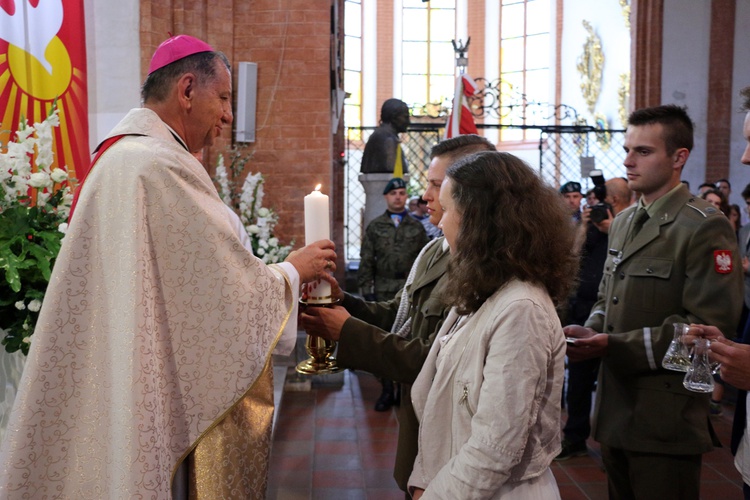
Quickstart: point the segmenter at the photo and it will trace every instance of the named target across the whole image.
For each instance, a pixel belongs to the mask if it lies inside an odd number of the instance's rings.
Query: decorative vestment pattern
[[[230,223],[225,207],[205,170],[153,111],[135,108],[110,133],[128,135],[103,154],[86,181],[52,275],[1,452],[0,498],[170,498],[171,479],[176,469],[204,436],[221,431],[223,418],[234,413],[253,386],[260,388],[264,381],[257,382],[292,311],[293,295],[286,278],[263,264],[242,246]]]

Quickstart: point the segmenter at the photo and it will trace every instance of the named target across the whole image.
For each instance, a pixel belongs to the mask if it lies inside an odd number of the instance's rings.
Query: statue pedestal
[[[393,173],[370,173],[368,174],[360,174],[358,178],[365,191],[365,207],[363,217],[363,222],[361,234],[364,236],[366,228],[373,219],[384,213],[387,207],[383,194],[386,185],[393,177]],[[410,175],[406,174],[402,177],[408,186]]]

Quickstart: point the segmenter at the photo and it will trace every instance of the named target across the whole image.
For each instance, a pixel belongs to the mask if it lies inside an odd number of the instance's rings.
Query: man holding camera
[[[613,215],[611,206],[605,202],[607,191],[602,173],[598,170],[593,170],[590,175],[594,185],[593,191],[597,202],[584,207],[580,212],[581,222],[579,227],[580,255],[580,264],[577,289],[569,301],[567,323],[583,324],[597,300],[597,293],[607,252],[608,229]],[[581,361],[568,363],[568,379],[566,395],[567,420],[563,432],[562,450],[555,460],[560,461],[587,454],[586,440],[590,433],[590,414],[593,388],[598,374],[599,357]],[[571,189],[569,185],[579,183],[567,183],[560,191],[565,196],[563,189]]]

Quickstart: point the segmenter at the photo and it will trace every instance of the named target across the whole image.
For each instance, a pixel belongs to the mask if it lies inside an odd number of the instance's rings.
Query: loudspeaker
[[[235,115],[235,121],[236,127],[235,138],[236,142],[255,142],[257,78],[257,63],[245,62],[239,62],[238,72],[237,95],[237,109]]]

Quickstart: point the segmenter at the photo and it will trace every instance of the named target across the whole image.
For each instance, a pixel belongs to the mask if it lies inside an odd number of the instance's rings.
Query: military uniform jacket
[[[390,213],[388,211],[371,221],[366,230],[360,255],[360,265],[357,278],[358,283],[364,294],[375,293],[379,300],[388,300],[394,297],[398,291],[402,289],[412,265],[417,256],[428,240],[424,227],[421,223],[407,214],[402,219],[397,228],[390,217]]]
[[[418,260],[414,282],[400,291],[394,299],[386,302],[367,302],[346,294],[342,305],[354,316],[347,320],[343,327],[338,344],[337,362],[340,367],[364,370],[379,376],[402,383],[401,403],[398,410],[399,428],[398,444],[394,475],[399,487],[405,490],[418,450],[418,421],[415,416],[410,395],[410,386],[416,379],[429,352],[432,342],[448,314],[450,307],[442,303],[439,297],[442,291],[447,287],[448,250],[442,251],[444,238],[439,238]],[[389,333],[394,321],[403,294],[410,294],[412,298],[409,316],[412,320],[411,333],[408,339]]]
[[[609,334],[608,353],[602,359],[597,391],[593,437],[602,444],[632,451],[672,454],[700,454],[712,448],[708,415],[709,395],[687,391],[681,384],[685,374],[661,368],[661,362],[673,337],[673,322],[712,324],[727,332],[734,331],[740,315],[742,300],[742,273],[735,236],[727,219],[708,203],[691,195],[684,186],[667,194],[664,206],[646,222],[630,243],[628,239],[636,207],[628,208],[616,217],[610,229],[610,248],[596,303],[585,326]]]

